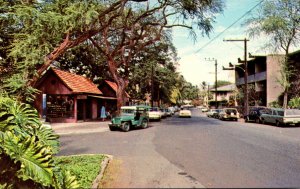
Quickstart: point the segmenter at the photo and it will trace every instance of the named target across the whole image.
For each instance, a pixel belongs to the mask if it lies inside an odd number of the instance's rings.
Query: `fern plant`
[[[57,153],[59,148],[58,135],[55,134],[52,129],[42,125],[38,117],[37,111],[26,104],[18,102],[8,97],[0,96],[0,179],[0,187],[11,188],[75,188],[79,187],[75,178],[58,166],[53,159],[53,156]]]

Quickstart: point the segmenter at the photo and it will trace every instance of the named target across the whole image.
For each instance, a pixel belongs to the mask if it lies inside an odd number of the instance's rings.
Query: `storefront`
[[[35,103],[35,106],[39,113],[40,117],[45,119],[50,122],[72,122],[92,120],[96,120],[100,118],[100,107],[105,104],[105,101],[102,92],[98,89],[96,85],[86,78],[78,75],[52,68],[50,68],[37,83],[36,88],[41,91],[37,96]]]

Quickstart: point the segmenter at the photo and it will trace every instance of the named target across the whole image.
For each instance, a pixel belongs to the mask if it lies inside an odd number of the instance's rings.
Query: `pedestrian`
[[[102,121],[105,121],[105,119],[107,116],[106,115],[106,111],[104,106],[102,106],[101,108],[100,119],[101,117]]]

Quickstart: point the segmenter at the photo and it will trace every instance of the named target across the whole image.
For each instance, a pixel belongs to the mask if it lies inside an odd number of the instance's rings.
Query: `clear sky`
[[[244,39],[247,35],[244,28],[241,24],[244,22],[249,14],[238,22],[207,46],[203,48],[201,48],[212,39],[237,20],[248,11],[260,2],[262,0],[225,0],[225,6],[223,14],[217,14],[216,21],[213,25],[214,29],[210,36],[211,37],[203,37],[199,34],[195,44],[189,36],[187,30],[180,28],[173,29],[173,42],[177,49],[179,58],[179,71],[185,78],[189,82],[195,85],[199,85],[203,81],[213,84],[215,80],[215,67],[213,61],[206,61],[205,58],[212,58],[217,59],[218,65],[218,80],[225,80],[233,82],[234,80],[234,75],[233,71],[228,71],[222,70],[222,66],[228,67],[229,62],[236,63],[238,58],[244,59],[244,42],[224,42],[223,39]],[[270,53],[260,50],[263,43],[263,39],[250,39],[247,46],[249,53],[257,55],[264,55]],[[255,9],[251,12],[255,13]]]

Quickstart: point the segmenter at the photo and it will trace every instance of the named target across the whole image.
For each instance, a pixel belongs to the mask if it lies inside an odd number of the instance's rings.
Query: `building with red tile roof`
[[[39,113],[40,117],[44,117],[47,121],[54,122],[76,122],[79,120],[94,120],[100,118],[100,110],[102,106],[105,106],[107,110],[113,111],[112,110],[116,109],[116,99],[114,95],[104,93],[89,79],[79,75],[64,71],[54,68],[50,68],[39,80],[35,86],[40,92],[37,96],[34,104]],[[109,86],[116,87],[111,82]]]
[[[102,95],[102,93],[94,83],[90,80],[82,76],[67,72],[57,69],[51,68],[53,71],[68,88],[74,93],[82,93],[97,94]]]

